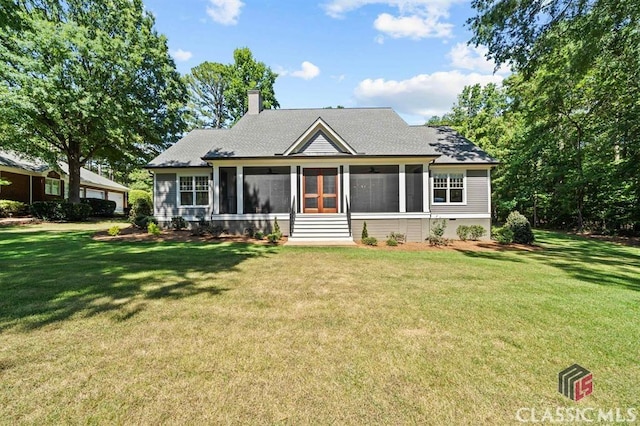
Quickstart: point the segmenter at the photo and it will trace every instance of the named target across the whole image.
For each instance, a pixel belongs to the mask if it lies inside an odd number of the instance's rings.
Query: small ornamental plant
[[[116,236],[120,234],[121,232],[121,230],[119,226],[115,225],[111,227],[110,227],[107,232],[108,232],[108,235],[112,236]]]
[[[153,235],[157,236],[161,234],[161,231],[158,225],[152,222],[150,222],[147,227],[147,229],[148,233]]]
[[[366,220],[363,224],[363,227],[361,235],[361,240],[365,241],[364,240],[369,237],[367,227],[367,225]]]

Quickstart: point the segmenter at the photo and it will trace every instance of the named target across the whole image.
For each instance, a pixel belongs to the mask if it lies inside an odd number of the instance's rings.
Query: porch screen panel
[[[220,183],[220,190],[219,194],[220,198],[220,214],[233,214],[237,213],[237,204],[236,167],[220,167],[219,171]]]
[[[351,211],[355,212],[399,212],[399,166],[388,165],[378,166],[350,166]]]
[[[423,212],[423,165],[405,165],[406,191],[406,212]]]
[[[290,211],[291,197],[291,186],[290,167],[244,167],[244,213],[286,213]]]

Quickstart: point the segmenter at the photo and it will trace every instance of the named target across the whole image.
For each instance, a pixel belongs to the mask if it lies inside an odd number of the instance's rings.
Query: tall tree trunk
[[[67,158],[69,177],[69,201],[73,203],[80,203],[80,175],[81,163],[77,155],[68,152]]]

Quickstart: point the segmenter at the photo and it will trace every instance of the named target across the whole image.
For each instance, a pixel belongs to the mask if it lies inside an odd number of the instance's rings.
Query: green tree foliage
[[[145,191],[151,193],[153,189],[153,178],[147,170],[143,169],[136,169],[129,173],[126,180],[128,187],[132,190],[140,190]]]
[[[185,76],[185,81],[189,90],[190,97],[189,104],[189,110],[191,114],[191,127],[206,128],[222,128],[227,126],[230,119],[228,104],[226,96],[230,85],[231,75],[231,67],[220,63],[204,62],[199,65],[191,69],[191,73]]]
[[[153,16],[144,11],[142,0],[15,0],[8,3],[11,25],[0,26],[0,142],[53,163],[61,158],[68,163],[70,171],[69,199],[79,203],[80,168],[91,158],[115,163],[136,158],[148,158],[166,147],[184,128],[182,117],[186,96],[186,89],[168,53],[166,39],[155,32]]]

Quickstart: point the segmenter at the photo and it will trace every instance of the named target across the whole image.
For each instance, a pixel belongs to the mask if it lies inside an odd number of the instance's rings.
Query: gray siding
[[[488,202],[488,188],[489,170],[467,170],[467,174],[466,185],[467,183],[466,193],[467,201],[466,205],[441,205],[432,203],[432,188],[430,188],[431,212],[434,213],[489,213]],[[436,168],[431,168],[431,174],[436,173],[440,170]]]
[[[434,219],[369,219],[365,220],[357,219],[352,220],[352,233],[354,240],[360,240],[364,221],[366,221],[369,236],[377,238],[381,243],[393,232],[405,234],[407,242],[422,242],[429,236],[430,230]],[[448,219],[444,237],[452,239],[458,239],[456,231],[458,226],[463,225],[482,225],[488,233],[482,239],[489,240],[490,224],[490,219],[460,219],[454,220]]]
[[[177,198],[176,175],[175,173],[163,173],[165,174],[156,173],[155,178],[154,198],[155,208],[155,214],[161,217],[172,217],[177,215]]]
[[[270,220],[213,220],[212,224],[221,226],[231,234],[243,235],[247,228],[251,228],[255,230],[261,230],[267,234],[273,232],[274,221]],[[289,220],[277,220],[281,231],[284,236],[289,236]]]
[[[337,154],[341,153],[341,149],[336,145],[322,132],[318,132],[297,152],[302,153],[309,155],[326,154]]]

